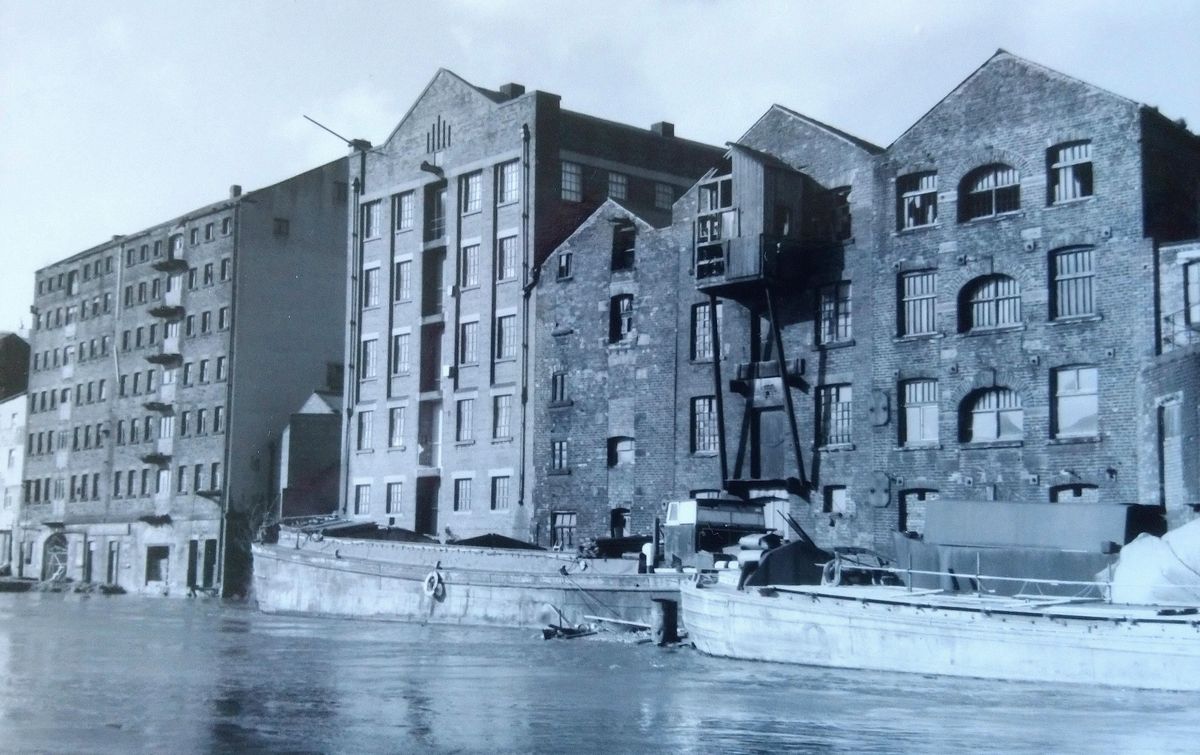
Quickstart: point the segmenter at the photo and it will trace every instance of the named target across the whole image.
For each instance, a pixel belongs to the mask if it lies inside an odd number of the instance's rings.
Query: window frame
[[[897,394],[900,400],[900,410],[898,419],[899,445],[903,447],[916,447],[936,445],[940,439],[940,388],[937,378],[914,378],[899,382]]]
[[[1009,215],[1021,211],[1021,200],[1020,196],[1021,176],[1018,169],[1005,163],[995,162],[977,167],[966,174],[959,185],[958,202],[959,222],[963,223]],[[999,183],[1003,180],[1009,183]]]
[[[817,319],[817,344],[824,346],[849,342],[853,340],[852,319],[852,293],[851,282],[845,280],[822,285],[818,288],[817,299],[818,306]]]
[[[1095,301],[1095,251],[1093,246],[1072,246],[1051,250],[1048,266],[1051,278],[1050,295],[1050,318],[1053,322],[1094,316],[1096,312]]]
[[[1051,370],[1051,437],[1057,439],[1086,438],[1096,438],[1100,435],[1099,371],[1096,365],[1079,364],[1059,367]],[[1063,430],[1063,419],[1067,405],[1082,406],[1084,410],[1079,419],[1071,424],[1077,425],[1081,422],[1086,426],[1081,430]],[[1074,372],[1074,387],[1066,387],[1063,378]],[[1090,379],[1085,382],[1084,375],[1089,374]]]
[[[938,276],[937,269],[901,272],[898,277],[898,296],[900,303],[897,312],[899,318],[898,337],[916,337],[937,335],[937,301],[938,295],[937,280]],[[927,329],[920,329],[921,322],[928,320]]]
[[[897,217],[897,231],[901,232],[938,225],[938,174],[936,170],[915,172],[896,177]],[[919,220],[922,215],[925,220]]]
[[[852,383],[838,383],[818,386],[817,407],[817,447],[825,448],[850,445],[853,441],[853,410]]]
[[[1056,206],[1084,200],[1094,195],[1094,166],[1090,139],[1083,139],[1064,142],[1050,147],[1046,152],[1047,172],[1047,206]],[[1064,191],[1064,187],[1070,187],[1070,193]]]
[[[1019,393],[1012,389],[1004,386],[997,386],[971,392],[965,397],[960,423],[960,438],[963,443],[999,443],[1022,442],[1024,438],[1024,407]],[[987,422],[989,433],[987,437],[977,437],[976,431],[981,422]],[[1017,429],[1017,432],[1005,432],[1004,421],[1006,416]]]
[[[573,202],[583,202],[583,172],[582,165],[576,162],[563,160],[561,164],[560,176],[561,186],[560,197],[562,201]]]

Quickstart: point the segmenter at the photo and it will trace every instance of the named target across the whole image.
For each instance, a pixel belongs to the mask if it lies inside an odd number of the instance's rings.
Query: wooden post
[[[679,642],[678,629],[678,601],[662,598],[652,599],[655,604],[652,621],[652,631],[658,645],[663,646]]]

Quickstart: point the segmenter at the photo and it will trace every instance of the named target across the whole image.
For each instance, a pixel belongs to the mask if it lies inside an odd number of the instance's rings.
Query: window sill
[[[399,446],[389,446],[386,451],[390,453],[395,452],[403,452],[407,450],[407,446],[401,445]]]
[[[892,340],[895,343],[909,343],[930,341],[938,339],[945,338],[944,333],[938,332],[929,333],[908,335],[894,336]]]
[[[413,300],[411,296],[406,298],[398,299],[393,300],[393,305],[406,304],[412,304]]]
[[[693,451],[690,455],[694,458],[716,458],[718,455],[718,451]]]
[[[562,282],[567,282],[573,280],[573,275],[569,275],[567,276],[557,276],[555,281]]]
[[[1085,196],[1072,199],[1051,202],[1046,205],[1046,209],[1053,209],[1061,207],[1067,207],[1084,204],[1095,200],[1095,194]]]
[[[943,450],[943,445],[939,442],[924,442],[922,443],[912,443],[894,447],[893,451],[902,452],[918,451]]]
[[[853,338],[845,340],[828,342],[824,343],[819,343],[816,348],[823,350],[834,350],[844,348],[852,347],[857,343]]]
[[[551,335],[556,337],[569,335],[575,332],[573,328],[567,327],[559,327],[552,330]]]
[[[519,198],[515,199],[503,201],[499,201],[495,204],[498,208],[503,207],[507,207],[517,205],[519,201]]]
[[[990,328],[976,328],[964,333],[958,334],[963,337],[975,337],[1025,331],[1027,326],[1023,323],[1021,324]]]
[[[1047,441],[1047,445],[1052,446],[1056,446],[1086,444],[1097,444],[1102,442],[1102,436],[1068,436],[1051,438]]]
[[[551,469],[546,473],[550,476],[568,476],[571,474],[571,470],[567,469]]]
[[[398,234],[408,233],[412,231],[414,227],[410,227],[395,229],[393,233]]]
[[[464,284],[459,287],[459,293],[463,293],[480,289],[480,283],[472,283],[470,284]]]
[[[506,363],[514,363],[517,361],[515,356],[511,357],[503,357],[497,358],[493,361],[497,364]]]
[[[463,217],[467,217],[475,215],[478,215],[482,213],[482,208],[478,209],[466,210],[461,213]]]
[[[573,400],[566,400],[562,401],[553,401],[549,403],[548,408],[553,409],[564,409],[573,406]]]
[[[374,449],[356,449],[356,455],[365,455],[374,453]]]
[[[817,446],[816,449],[821,452],[834,452],[853,451],[856,447],[854,443],[838,443],[836,444],[832,444]]]
[[[470,446],[474,445],[476,441],[472,439],[468,440],[456,440],[454,444],[457,447],[463,447]]]
[[[498,284],[513,283],[517,280],[515,275],[511,276],[497,279],[496,282]]]
[[[513,436],[505,436],[501,437],[491,438],[491,444],[495,445],[506,444],[510,444],[513,440]]]
[[[925,224],[898,229],[891,236],[896,237],[904,236],[941,227],[941,223],[935,222],[933,223]]]
[[[1048,322],[1048,326],[1059,327],[1087,323],[1099,322],[1104,319],[1102,315],[1098,314],[1091,314],[1078,316],[1057,318]]]
[[[957,225],[966,226],[976,224],[982,224],[993,221],[998,221],[1008,219],[1020,218],[1025,215],[1025,211],[1021,209],[1012,211],[977,217],[959,221]]]
[[[961,444],[961,449],[966,450],[981,450],[1011,448],[1021,448],[1024,444],[1023,440],[996,440],[994,441],[977,441],[965,442]]]

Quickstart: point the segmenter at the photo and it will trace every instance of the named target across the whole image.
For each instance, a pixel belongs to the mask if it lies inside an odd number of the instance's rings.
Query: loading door
[[[786,478],[788,442],[790,431],[785,412],[781,406],[754,410],[753,418],[754,442],[752,447],[751,472],[753,478],[778,480]]]

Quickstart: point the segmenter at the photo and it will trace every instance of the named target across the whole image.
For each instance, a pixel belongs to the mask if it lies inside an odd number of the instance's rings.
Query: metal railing
[[[1166,315],[1162,319],[1161,346],[1162,353],[1168,353],[1174,350],[1200,344],[1200,303]]]

